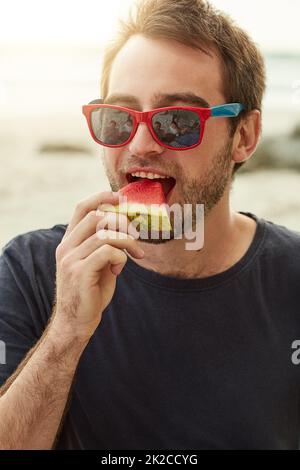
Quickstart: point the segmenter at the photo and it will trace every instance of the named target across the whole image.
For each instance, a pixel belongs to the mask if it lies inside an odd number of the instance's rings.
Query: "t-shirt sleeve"
[[[48,273],[49,279],[51,275],[51,264],[45,249],[45,238],[33,233],[18,236],[9,242],[3,249],[0,258],[0,375],[0,388],[15,370],[29,351],[36,343],[43,333],[48,321],[51,309],[51,299],[49,295],[49,282],[40,273]]]

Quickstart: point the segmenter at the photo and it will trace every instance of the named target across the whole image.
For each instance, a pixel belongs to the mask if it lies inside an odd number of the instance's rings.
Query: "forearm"
[[[53,445],[66,405],[70,389],[78,362],[86,344],[80,341],[64,328],[59,327],[57,322],[51,322],[35,347],[27,355],[11,378],[0,390],[0,449],[51,449]]]

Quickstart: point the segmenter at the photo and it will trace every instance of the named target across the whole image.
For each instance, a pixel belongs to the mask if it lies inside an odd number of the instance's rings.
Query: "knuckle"
[[[79,263],[72,265],[72,271],[71,269],[72,278],[74,279],[78,279],[81,275],[81,267],[80,263]]]
[[[102,245],[101,250],[104,256],[109,257],[113,254],[114,249],[111,245],[107,244],[103,244],[105,245]]]
[[[66,249],[65,244],[64,242],[61,242],[57,247],[55,252],[56,260],[59,260],[64,256],[65,252]]]
[[[127,262],[127,258],[128,258],[125,252],[123,251],[121,251],[120,254],[121,261],[120,262],[125,264]]]
[[[86,206],[85,202],[86,201],[82,200],[78,202],[75,207],[75,211],[80,213],[85,212]]]
[[[86,216],[87,222],[90,223],[94,223],[97,219],[98,221],[97,212],[94,210],[91,211],[90,210]]]
[[[67,255],[62,258],[60,262],[60,268],[64,271],[70,272],[72,264],[72,260],[70,255]]]

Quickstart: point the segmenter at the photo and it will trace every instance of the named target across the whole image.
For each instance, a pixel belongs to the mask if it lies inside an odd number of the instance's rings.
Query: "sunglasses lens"
[[[92,111],[91,116],[91,123],[93,131],[96,137],[101,143],[111,145],[119,145],[125,143],[130,137],[133,127],[133,120],[129,113],[117,109],[101,107]]]
[[[152,120],[153,127],[157,137],[161,142],[171,147],[178,148],[193,146],[199,142],[201,131],[201,125],[199,116],[197,113],[187,110],[176,109],[172,110],[168,110],[164,112],[160,112],[153,115]]]

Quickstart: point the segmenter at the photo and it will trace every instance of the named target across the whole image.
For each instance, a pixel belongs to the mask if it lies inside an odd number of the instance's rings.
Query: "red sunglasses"
[[[233,103],[207,108],[174,106],[159,108],[144,112],[136,111],[125,107],[106,104],[102,104],[102,100],[95,100],[90,103],[82,107],[83,114],[85,115],[92,138],[99,144],[107,147],[111,147],[115,148],[127,145],[133,138],[140,122],[146,123],[154,139],[159,145],[172,150],[184,150],[191,149],[201,144],[203,138],[205,125],[206,121],[212,117],[237,117],[243,109],[245,109],[244,105],[237,103]]]

